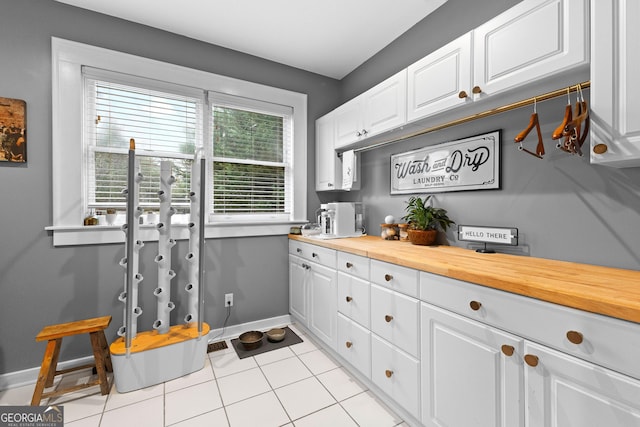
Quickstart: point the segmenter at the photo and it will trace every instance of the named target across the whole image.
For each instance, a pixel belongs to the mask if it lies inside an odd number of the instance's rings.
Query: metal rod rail
[[[402,141],[457,125],[484,118],[534,104],[534,102],[539,102],[559,97],[578,90],[578,88],[582,89],[586,89],[590,87],[590,81],[586,81],[581,83],[546,93],[492,109],[460,118],[441,124],[426,128],[416,132],[393,139],[384,141],[368,146],[354,149],[353,152],[362,152],[376,149],[383,146]],[[342,157],[342,153],[338,153],[338,157]]]

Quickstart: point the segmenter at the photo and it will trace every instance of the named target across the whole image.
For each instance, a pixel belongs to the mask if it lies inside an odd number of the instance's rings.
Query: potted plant
[[[418,196],[413,196],[408,200],[406,209],[407,213],[403,218],[409,223],[408,236],[412,244],[423,245],[430,245],[434,243],[436,239],[438,231],[441,230],[445,232],[450,225],[456,223],[449,218],[445,209],[431,206],[430,201],[431,196],[427,195],[424,200]]]

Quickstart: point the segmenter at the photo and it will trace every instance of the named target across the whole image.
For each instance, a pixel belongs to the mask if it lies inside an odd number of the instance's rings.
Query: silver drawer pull
[[[566,334],[568,340],[572,343],[577,345],[582,343],[583,341],[583,334],[577,331],[569,330]]]

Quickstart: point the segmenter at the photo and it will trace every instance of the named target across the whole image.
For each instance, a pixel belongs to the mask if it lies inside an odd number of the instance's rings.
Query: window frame
[[[82,167],[85,155],[82,144],[84,115],[82,66],[86,66],[181,85],[293,107],[293,125],[292,162],[294,166],[292,211],[288,220],[234,221],[228,218],[207,222],[205,229],[205,238],[280,235],[287,234],[291,225],[306,223],[307,178],[306,174],[307,150],[307,94],[300,93],[219,75],[147,58],[52,37],[52,225],[45,229],[52,231],[54,246],[111,243],[124,242],[124,234],[115,226],[81,226],[84,215],[84,195]],[[141,236],[142,240],[157,240],[157,232],[153,226],[141,226]],[[188,239],[188,233],[185,226],[175,225],[175,239]],[[211,139],[206,124],[202,132],[205,143]]]
[[[292,116],[291,107],[253,99],[242,98],[221,93],[210,91],[208,94],[208,100],[207,104],[209,119],[213,121],[213,108],[216,106],[275,115]],[[281,220],[288,214],[284,213],[237,214],[217,213],[210,211],[210,221],[226,221],[228,220],[243,223],[259,220],[264,221],[276,221]],[[274,163],[274,165],[283,166],[285,170],[285,175],[290,175],[290,169],[296,170],[293,164],[293,158],[289,159],[287,151],[292,150],[294,143],[284,144],[284,158],[282,164]],[[227,159],[215,156],[213,136],[211,134],[209,140],[204,143],[207,145],[206,150],[210,150],[209,166],[211,174],[214,162],[225,162]],[[271,162],[254,161],[243,159],[243,164],[267,164]],[[293,128],[293,123],[288,123],[284,126],[290,126],[291,130],[285,131],[294,135]],[[295,176],[290,176],[290,185],[294,186]],[[214,192],[213,187],[209,193],[209,197],[213,198]],[[291,198],[295,200],[295,194],[290,194]],[[209,207],[211,208],[213,200],[210,200]],[[209,129],[213,129],[212,125]]]

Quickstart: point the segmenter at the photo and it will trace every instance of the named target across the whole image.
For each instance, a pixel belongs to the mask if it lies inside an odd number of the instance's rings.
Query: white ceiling
[[[341,79],[444,3],[447,0],[328,0],[311,2],[303,0],[273,0],[269,1],[249,0],[57,0],[57,1],[154,27],[334,78]]]

